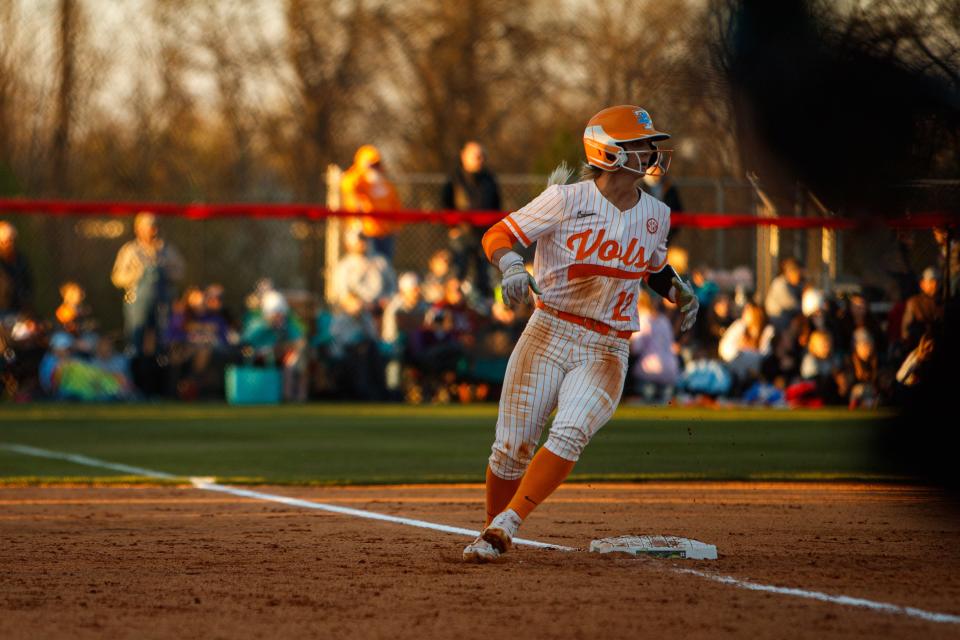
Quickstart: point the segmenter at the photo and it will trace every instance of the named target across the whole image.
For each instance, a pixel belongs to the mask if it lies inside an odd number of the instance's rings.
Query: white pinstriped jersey
[[[629,210],[620,211],[603,196],[592,179],[568,185],[552,185],[526,206],[504,218],[506,225],[525,247],[537,241],[533,273],[542,292],[541,299],[543,303],[558,310],[603,322],[618,330],[635,330],[639,328],[636,302],[641,279],[648,274],[660,271],[666,263],[666,240],[670,225],[670,208],[642,190],[638,203]]]

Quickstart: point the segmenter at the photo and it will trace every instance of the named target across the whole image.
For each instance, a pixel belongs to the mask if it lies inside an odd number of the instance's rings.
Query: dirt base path
[[[521,534],[527,538],[585,548],[593,538],[632,533],[673,533],[718,545],[719,561],[650,560],[519,548],[494,566],[465,565],[459,560],[465,537],[181,487],[0,488],[0,638],[274,638],[278,637],[433,638],[843,637],[960,637],[960,625],[736,588],[675,571],[682,566],[754,582],[850,596],[960,615],[960,521],[934,493],[920,488],[887,485],[719,483],[566,486],[530,517]],[[354,488],[261,487],[261,491],[475,529],[483,511],[481,486],[407,486]]]

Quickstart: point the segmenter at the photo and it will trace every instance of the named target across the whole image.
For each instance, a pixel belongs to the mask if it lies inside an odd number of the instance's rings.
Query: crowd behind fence
[[[69,260],[100,259],[99,270],[76,270],[73,278],[59,283],[60,302],[52,313],[38,312],[32,301],[33,285],[8,281],[0,292],[6,301],[0,324],[4,400],[132,400],[141,398],[222,399],[230,386],[241,395],[263,384],[256,371],[275,371],[278,397],[290,402],[324,398],[421,402],[466,402],[496,398],[510,352],[532,310],[528,305],[511,310],[500,301],[496,270],[478,274],[472,264],[462,271],[448,245],[447,227],[422,224],[406,232],[432,238],[431,251],[406,256],[401,239],[395,264],[370,250],[366,237],[347,231],[339,272],[343,290],[332,304],[303,287],[282,286],[269,268],[239,254],[224,266],[247,276],[252,285],[232,291],[220,281],[198,279],[188,253],[180,255],[175,269],[168,262],[169,295],[136,344],[114,327],[137,291],[129,289],[108,304],[91,302],[85,282],[110,278],[115,255],[73,256]],[[725,402],[815,406],[826,404],[873,406],[894,402],[923,378],[923,362],[935,345],[944,311],[937,263],[919,274],[901,273],[893,294],[856,285],[828,291],[807,284],[802,267],[789,262],[766,296],[755,296],[752,270],[687,267],[701,301],[701,316],[692,332],[680,335],[676,310],[652,293],[640,300],[641,329],[633,336],[626,394],[650,402]],[[18,247],[16,255],[33,270],[47,256],[27,254]],[[690,262],[685,249],[673,249],[671,263]],[[168,236],[167,247],[182,251]]]
[[[465,247],[452,233],[459,225],[413,223],[399,228],[393,259],[378,254],[360,228],[345,224],[334,274],[340,293],[323,296],[329,220],[248,218],[193,220],[180,218],[20,215],[5,217],[0,232],[0,252],[5,264],[0,293],[3,399],[134,400],[149,397],[192,399],[276,400],[343,399],[419,402],[466,402],[496,399],[510,351],[533,309],[504,307],[499,295],[497,272],[480,260],[460,261]],[[697,255],[695,229],[684,228],[674,242],[669,261],[694,282],[702,312],[694,331],[680,335],[676,310],[653,294],[640,298],[641,328],[631,340],[631,364],[625,394],[646,402],[728,402],[794,406],[876,406],[895,402],[920,381],[944,323],[943,269],[950,268],[956,294],[957,243],[948,261],[944,234],[921,229],[899,237],[900,269],[887,262],[886,288],[852,280],[826,288],[789,259],[768,291],[756,291],[756,276],[748,263],[730,267],[710,264]],[[138,292],[117,275],[122,252],[131,246],[131,230],[146,218],[171,252],[151,277],[164,278],[169,294],[135,340],[129,327]],[[433,177],[399,184],[405,198],[414,190],[438,184]],[[507,209],[528,196],[519,191],[504,198]],[[265,388],[275,388],[273,396],[256,396]],[[57,303],[40,302],[56,291]]]

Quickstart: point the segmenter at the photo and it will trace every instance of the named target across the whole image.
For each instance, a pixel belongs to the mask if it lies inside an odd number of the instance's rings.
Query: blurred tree
[[[569,23],[569,42],[573,43],[580,68],[574,77],[586,118],[605,106],[617,104],[637,104],[649,110],[658,128],[670,132],[674,138],[663,146],[675,148],[673,171],[688,174],[719,176],[738,172],[735,140],[729,125],[729,95],[722,75],[714,64],[702,20],[703,10],[684,0],[597,0],[583,6]]]
[[[19,93],[21,80],[15,58],[15,54],[19,40],[18,21],[16,17],[16,6],[11,3],[1,3],[0,8],[0,59],[0,195],[14,195],[19,191],[17,181],[13,171],[12,160],[15,154],[16,142],[15,138],[17,99]]]
[[[58,0],[58,78],[55,120],[52,143],[52,177],[50,186],[54,193],[62,197],[70,195],[71,178],[69,165],[71,136],[76,105],[76,65],[78,42],[82,36],[83,10],[76,0]]]
[[[317,200],[324,191],[324,178],[327,165],[335,160],[347,161],[358,141],[344,135],[349,129],[354,103],[360,99],[371,68],[380,61],[372,47],[376,36],[376,21],[362,0],[352,2],[287,0],[285,10],[287,33],[284,52],[290,75],[282,85],[287,105],[273,131],[273,148],[280,153],[295,194],[307,200]]]
[[[399,5],[383,15],[389,37],[388,63],[382,78],[397,95],[391,120],[404,146],[405,167],[419,171],[444,171],[454,167],[462,144],[471,138],[484,142],[496,168],[528,169],[531,161],[530,144],[542,126],[533,126],[550,118],[552,73],[544,55],[551,41],[538,24],[532,0],[466,0],[458,3],[432,0]]]

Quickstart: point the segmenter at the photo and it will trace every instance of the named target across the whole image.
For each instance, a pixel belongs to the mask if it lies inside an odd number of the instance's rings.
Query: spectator
[[[689,251],[685,248],[681,246],[673,246],[668,248],[667,262],[673,267],[679,275],[684,276],[689,273]]]
[[[662,173],[653,175],[648,172],[643,178],[647,192],[668,206],[672,212],[677,213],[684,211],[678,190],[672,181],[670,176]]]
[[[786,329],[792,319],[800,313],[804,278],[802,265],[795,258],[785,258],[781,264],[781,273],[771,283],[765,299],[765,309],[771,323],[778,332]]]
[[[724,333],[734,320],[730,298],[727,294],[718,294],[713,299],[702,319],[695,324],[694,331],[697,338],[697,357],[715,357],[718,351],[720,341]]]
[[[889,361],[901,362],[905,356],[902,340],[903,318],[906,306],[906,299],[901,296],[902,287],[894,284],[888,286],[889,297],[892,303],[884,319],[884,338],[887,346],[886,357]]]
[[[843,404],[850,391],[850,382],[842,367],[842,362],[835,352],[833,338],[827,331],[817,330],[811,333],[808,343],[807,351],[801,364],[801,377],[804,382],[813,383],[813,392],[807,395],[806,400],[818,404],[836,405]]]
[[[855,345],[855,333],[862,328],[871,339],[876,351],[883,351],[881,342],[884,336],[882,329],[876,319],[871,315],[868,301],[865,296],[859,293],[854,293],[847,297],[845,304],[841,309],[837,321],[837,334],[841,345]]]
[[[395,186],[386,176],[380,151],[374,145],[363,145],[356,151],[353,164],[343,175],[341,183],[342,205],[346,211],[362,213],[399,211],[401,205]],[[395,233],[399,225],[379,217],[363,216],[360,221],[362,234],[371,242],[374,251],[384,256],[392,262],[395,246]]]
[[[422,297],[418,275],[407,271],[398,278],[398,291],[386,306],[383,314],[381,335],[389,360],[386,370],[386,388],[393,394],[399,393],[401,385],[401,371],[403,362],[414,360],[413,353],[419,350],[420,332],[429,307]]]
[[[0,318],[9,314],[17,314],[29,310],[32,301],[33,287],[32,273],[25,257],[17,248],[17,232],[13,225],[5,221],[0,221]]]
[[[920,280],[920,292],[911,297],[907,301],[902,322],[901,337],[907,351],[912,350],[919,344],[922,335],[933,335],[943,316],[943,306],[937,297],[940,275],[934,267],[928,267],[924,271]]]
[[[801,304],[801,312],[811,330],[819,330],[828,333],[835,344],[838,333],[836,304],[821,290],[808,286],[804,291]]]
[[[810,379],[832,377],[838,368],[838,363],[833,351],[833,340],[828,332],[817,330],[810,335],[806,353],[801,364],[800,372],[802,379]]]
[[[42,390],[50,397],[56,396],[59,384],[59,367],[72,358],[73,337],[63,331],[52,334],[49,344],[49,350],[42,359],[39,368],[39,379]]]
[[[444,185],[441,194],[441,203],[444,209],[464,211],[498,211],[502,208],[499,186],[493,173],[487,169],[484,149],[477,141],[469,141],[463,147],[460,154],[460,164]],[[462,280],[473,282],[480,294],[486,297],[492,296],[488,263],[483,257],[481,242],[482,235],[475,226],[465,222],[449,227],[448,232],[449,247],[453,261],[453,275]]]
[[[533,309],[532,304],[521,304],[511,308],[503,303],[499,286],[489,307],[480,312],[484,317],[483,326],[477,339],[476,349],[471,358],[470,378],[477,385],[473,390],[473,399],[482,400],[487,397],[491,389],[502,387],[502,383],[513,346],[521,334]]]
[[[423,282],[422,291],[424,299],[430,304],[434,304],[443,300],[445,284],[452,274],[451,266],[452,260],[452,255],[450,251],[446,249],[441,249],[432,254],[428,262],[428,273]]]
[[[242,327],[246,327],[256,318],[262,316],[262,303],[263,299],[266,294],[275,290],[272,280],[269,278],[259,278],[254,286],[254,290],[244,298],[244,304],[245,308],[241,323]]]
[[[828,318],[826,300],[822,291],[809,286],[802,294],[801,303],[801,313],[792,317],[785,328],[779,331],[776,338],[775,353],[780,372],[791,379],[800,375],[800,367],[807,350],[810,335],[817,329],[827,331],[832,334],[830,327],[831,323]]]
[[[131,395],[132,389],[127,378],[122,374],[116,374],[89,362],[85,362],[75,357],[73,352],[74,340],[70,335],[64,332],[56,332],[50,340],[50,349],[41,362],[39,370],[40,384],[43,389],[50,397],[67,400],[90,401],[102,401],[126,399]]]
[[[56,310],[55,316],[60,329],[76,337],[80,335],[94,330],[96,325],[89,307],[84,304],[85,296],[85,291],[78,283],[70,281],[61,285],[60,290],[62,301]]]
[[[631,371],[631,375],[634,385],[634,392],[642,395],[646,401],[661,402],[669,401],[678,382],[680,373],[672,324],[660,311],[658,298],[656,302],[645,292],[641,292],[638,304],[639,328],[630,338],[630,352],[636,359]]]
[[[94,356],[92,364],[112,374],[123,378],[125,386],[131,389],[133,388],[129,360],[121,354],[116,351],[113,339],[107,336],[99,336],[97,342]]]
[[[340,300],[330,322],[329,354],[333,362],[334,377],[341,397],[371,401],[382,400],[384,395],[384,364],[379,352],[379,343],[375,324],[371,315],[363,301],[351,291],[347,291]]]
[[[850,409],[859,407],[874,408],[878,405],[880,396],[879,385],[879,362],[873,336],[866,328],[861,327],[854,331],[852,351],[846,373],[850,385],[849,404]]]
[[[204,305],[209,315],[218,319],[228,328],[228,342],[235,345],[238,340],[236,320],[229,310],[223,304],[224,289],[222,285],[215,283],[207,286],[204,292]]]
[[[182,278],[184,273],[184,262],[178,251],[160,238],[156,218],[151,212],[140,212],[134,219],[135,239],[124,244],[118,252],[111,277],[114,286],[124,290],[124,316],[127,338],[135,355],[152,354],[157,351],[165,329],[169,320],[170,306],[173,296],[174,283]]]
[[[774,335],[774,327],[768,324],[763,310],[755,303],[747,303],[743,310],[740,318],[734,321],[724,333],[719,344],[719,355],[741,386],[758,375],[763,361],[771,352],[771,345]]]
[[[936,346],[934,336],[925,333],[920,339],[917,347],[908,354],[896,374],[896,381],[907,388],[915,387],[929,379],[932,372],[932,359]]]
[[[950,230],[944,227],[935,227],[933,234],[939,249],[939,266],[941,271],[949,275],[949,282],[948,297],[953,298],[957,296],[960,291],[960,244],[957,240],[955,229],[951,238]]]
[[[460,395],[457,385],[457,371],[470,369],[470,360],[481,323],[481,318],[467,303],[462,291],[462,284],[459,279],[452,277],[445,282],[443,299],[432,306],[425,318],[424,349],[418,366],[425,375],[427,385],[436,400],[443,402]]]
[[[657,173],[653,174],[647,173],[643,178],[647,192],[668,206],[672,212],[676,213],[683,212],[683,207],[678,190],[674,184],[670,176],[662,173]],[[679,227],[671,227],[668,233],[668,243],[671,243],[675,237],[679,234]],[[683,271],[678,271],[678,273],[683,273]]]
[[[719,293],[719,289],[718,285],[707,277],[707,270],[703,267],[697,267],[692,270],[691,277],[691,281],[696,295],[702,308],[709,307],[715,296]]]
[[[174,306],[168,338],[170,346],[170,364],[174,371],[177,392],[181,399],[193,400],[199,397],[222,397],[225,367],[230,360],[229,328],[222,317],[206,309],[206,294],[197,287],[191,287]]]
[[[369,255],[366,236],[353,230],[346,234],[345,239],[346,254],[337,265],[334,276],[334,285],[335,299],[339,301],[348,293],[356,295],[368,310],[381,311],[396,290],[396,277],[393,268],[382,254]]]
[[[775,358],[767,358],[762,362],[759,379],[747,389],[742,397],[742,402],[748,405],[773,406],[784,406],[786,402],[786,381],[779,372]]]
[[[172,319],[171,328],[172,338],[179,342],[216,349],[225,349],[229,343],[229,327],[222,316],[207,309],[207,297],[202,289],[191,287],[185,293]]]
[[[283,373],[283,396],[285,400],[301,402],[306,399],[307,383],[306,341],[303,328],[299,321],[294,317],[284,296],[276,291],[270,290],[263,293],[261,301],[261,315],[253,316],[243,332],[241,342],[253,350],[255,360],[268,366],[280,365]]]
[[[692,395],[709,405],[714,402],[718,397],[727,395],[732,388],[733,384],[730,371],[715,359],[696,359],[687,362],[682,376],[680,385],[687,393]]]

